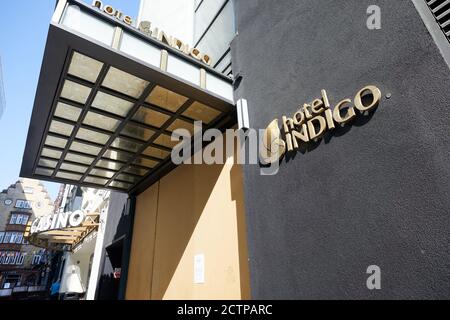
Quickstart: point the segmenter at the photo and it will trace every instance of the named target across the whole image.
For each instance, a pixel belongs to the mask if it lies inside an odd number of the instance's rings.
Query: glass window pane
[[[42,153],[41,155],[45,157],[56,159],[58,159],[62,156],[62,152],[60,151],[53,150],[51,149],[43,148]]]
[[[133,120],[142,123],[153,126],[158,128],[164,125],[166,121],[170,118],[168,115],[155,111],[145,107],[140,107],[140,108],[136,114],[134,115]]]
[[[94,142],[100,144],[106,144],[110,137],[108,135],[90,130],[82,128],[80,128],[77,133],[76,138],[87,141]]]
[[[71,136],[74,126],[61,122],[54,120],[51,123],[49,131],[55,133],[66,136]]]
[[[139,182],[138,181],[143,178],[128,175],[124,174],[120,174],[119,176],[118,174],[117,180],[133,183]]]
[[[110,146],[118,149],[125,150],[129,151],[136,152],[140,149],[142,145],[138,143],[132,142],[134,141],[127,140],[123,138],[116,138],[116,140]]]
[[[82,175],[75,174],[62,172],[58,172],[56,175],[56,177],[64,179],[72,180],[77,181],[81,179],[82,177]]]
[[[228,50],[229,46],[235,35],[234,18],[234,12],[233,8],[232,1],[229,1],[225,6],[219,15],[204,36],[200,42],[195,46],[202,52],[208,54],[211,58],[214,64],[218,61],[223,54]]]
[[[143,158],[138,158],[134,163],[141,166],[149,168],[153,168],[157,166],[160,162],[155,161]]]
[[[106,178],[112,178],[114,176],[115,172],[105,170],[97,169],[93,169],[88,173],[91,175],[98,176]]]
[[[119,121],[115,119],[91,112],[88,112],[83,122],[84,124],[110,131],[115,131],[119,125]]]
[[[36,176],[37,175],[46,176],[51,176],[53,174],[54,170],[49,169],[41,168],[38,167],[35,171]]]
[[[68,141],[67,139],[64,139],[52,136],[48,135],[45,142],[45,145],[56,147],[63,149],[65,148]]]
[[[125,172],[138,175],[141,176],[145,176],[149,171],[149,170],[132,166],[131,166],[127,168],[123,171]]]
[[[57,167],[58,161],[51,160],[45,159],[40,159],[38,164],[40,167],[53,168],[53,169]]]
[[[165,134],[161,134],[155,141],[154,143],[168,148],[172,148],[179,144],[180,143],[179,140],[175,141],[171,141],[171,136],[169,136]]]
[[[91,183],[96,184],[103,186],[107,184],[106,183],[109,181],[106,179],[99,178],[95,177],[93,177],[87,176],[84,181],[87,183]]]
[[[168,127],[168,131],[174,132],[176,129],[183,129],[187,130],[192,136],[194,133],[194,124],[180,119],[177,119]]]
[[[103,63],[81,54],[77,52],[74,52],[70,66],[68,72],[71,75],[81,78],[90,82],[95,83],[98,77],[103,66]]]
[[[185,116],[191,118],[195,120],[202,121],[207,124],[211,123],[214,120],[218,117],[221,113],[217,110],[205,105],[198,102],[194,102],[183,114]]]
[[[133,156],[134,155],[132,155],[128,153],[115,151],[113,150],[107,150],[103,156],[104,157],[113,160],[121,161],[123,162],[127,162],[131,160]]]
[[[188,100],[188,98],[161,87],[157,85],[146,100],[146,102],[158,106],[162,108],[173,112],[177,112],[182,105]]]
[[[120,170],[123,166],[123,164],[118,162],[103,160],[101,160],[97,162],[96,166],[102,168],[108,169],[116,171]]]
[[[82,156],[74,154],[69,152],[66,156],[65,160],[82,164],[91,165],[95,159],[95,158],[87,156]]]
[[[122,71],[111,66],[104,80],[102,85],[105,87],[138,99],[142,94],[145,89],[149,84],[149,82]]]
[[[111,188],[112,187],[118,188],[126,190],[132,187],[132,185],[128,183],[118,182],[119,181],[115,181],[110,184]]]
[[[78,120],[81,113],[82,109],[65,104],[61,102],[60,101],[57,105],[55,112],[55,116],[65,119],[73,121],[77,122],[76,121]]]
[[[127,136],[131,137],[145,141],[147,141],[152,137],[155,132],[154,130],[151,130],[143,127],[136,124],[131,123],[127,123],[127,124],[122,131],[121,134]]]
[[[87,171],[88,167],[75,165],[66,163],[63,163],[60,168],[61,170],[65,170],[74,172],[83,173],[83,174]]]
[[[93,155],[97,156],[100,153],[101,149],[101,148],[77,142],[73,142],[71,146],[70,145],[70,150]]]
[[[69,80],[66,80],[63,89],[61,93],[61,97],[73,101],[83,104],[85,104],[88,98],[91,91],[91,88],[84,86]]]
[[[96,96],[92,104],[92,107],[102,110],[124,117],[126,117],[132,108],[134,104],[132,102],[118,98],[114,96],[99,91]]]
[[[145,155],[157,158],[162,160],[166,158],[170,155],[170,152],[154,147],[149,147],[142,153]]]
[[[201,36],[205,31],[212,21],[226,0],[208,0],[202,2],[201,5],[195,13],[195,23],[194,27],[195,33],[194,38],[194,42],[197,42]]]

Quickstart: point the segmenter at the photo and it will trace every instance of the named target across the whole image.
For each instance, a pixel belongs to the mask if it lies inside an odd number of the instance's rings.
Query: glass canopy
[[[214,70],[175,52],[164,44],[143,36],[139,31],[76,0],[60,0],[50,30],[22,168],[22,176],[58,182],[129,192],[137,186],[167,171],[162,169],[170,162],[171,150],[177,142],[170,141],[172,132],[177,129],[185,129],[193,133],[194,121],[204,121],[205,128],[216,127],[234,112],[231,80],[216,74]],[[206,83],[208,75],[221,83],[216,92],[208,92]],[[156,49],[162,60],[166,56],[166,62],[156,66],[149,63]],[[177,58],[177,64],[167,68],[167,54]],[[198,83],[192,83],[193,69],[198,70]],[[154,49],[147,57],[144,53],[150,48]]]

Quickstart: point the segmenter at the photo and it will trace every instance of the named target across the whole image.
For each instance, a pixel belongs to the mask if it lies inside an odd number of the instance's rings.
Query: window
[[[22,244],[23,238],[23,234],[21,233],[17,233],[16,235],[16,239],[15,243],[18,244]]]
[[[32,264],[34,265],[38,265],[40,263],[41,259],[41,255],[39,255],[35,254],[33,257]]]
[[[6,232],[5,234],[3,243],[9,243],[11,238],[11,234],[12,235],[10,232]]]
[[[15,208],[27,209],[31,209],[32,207],[32,201],[20,200],[16,200]]]
[[[23,215],[17,215],[16,222],[17,226],[18,225],[22,224]]]
[[[9,243],[13,244],[16,243],[17,233],[11,233],[11,235]]]
[[[3,243],[3,241],[5,234],[4,232],[0,232],[0,243]]]
[[[10,225],[11,223],[12,225],[16,224],[17,216],[16,214],[12,214],[10,221]]]
[[[27,225],[29,218],[29,216],[27,215],[23,215],[22,221],[22,225]]]
[[[22,253],[20,253],[18,258],[16,262],[17,265],[23,265],[24,261],[24,254]]]

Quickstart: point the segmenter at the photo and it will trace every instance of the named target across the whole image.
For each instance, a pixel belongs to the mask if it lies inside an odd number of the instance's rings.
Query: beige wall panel
[[[127,284],[126,297],[127,300],[147,300],[151,298],[151,291],[153,267],[153,261],[156,219],[158,202],[158,189],[159,183],[156,183],[136,198],[136,209],[131,252]]]
[[[242,195],[242,185],[241,168],[232,164],[234,159],[230,158],[226,165],[187,165],[179,167],[161,180],[153,276],[152,299],[234,299],[249,298],[247,260],[245,232],[244,209]],[[198,254],[205,254],[205,284],[194,284],[194,256]]]

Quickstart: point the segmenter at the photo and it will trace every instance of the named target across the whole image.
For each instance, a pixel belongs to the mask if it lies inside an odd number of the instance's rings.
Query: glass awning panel
[[[164,44],[142,34],[135,28],[75,0],[60,0],[51,24],[22,167],[21,175],[25,177],[99,188],[107,188],[125,192],[132,192],[147,185],[173,168],[170,158],[171,151],[176,143],[171,141],[170,136],[175,129],[184,129],[193,132],[195,121],[203,121],[205,129],[213,127],[221,129],[234,123],[234,111],[231,80],[202,63],[180,53]]]

